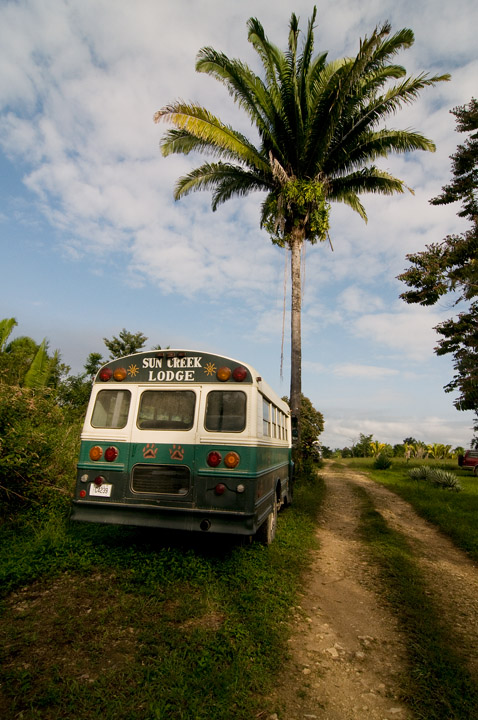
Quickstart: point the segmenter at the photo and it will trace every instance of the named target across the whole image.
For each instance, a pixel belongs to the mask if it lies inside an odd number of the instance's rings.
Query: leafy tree
[[[301,394],[301,407],[302,429],[301,437],[299,443],[300,451],[298,461],[299,465],[302,458],[305,459],[309,458],[314,459],[318,456],[318,440],[320,435],[324,429],[324,418],[322,413],[315,409],[310,399]],[[283,400],[289,404],[289,398],[284,396]]]
[[[111,340],[103,338],[105,344],[110,353],[110,359],[118,358],[139,352],[144,346],[148,338],[140,332],[132,333],[124,329],[119,333],[119,337],[114,336]]]
[[[91,378],[86,372],[74,375],[68,375],[60,384],[57,391],[57,399],[58,403],[72,419],[83,419],[86,411],[92,388]]]
[[[57,386],[62,367],[58,350],[51,357],[48,353],[48,343],[45,338],[39,346],[32,338],[23,335],[7,343],[10,334],[17,323],[14,318],[0,320],[0,380],[9,385],[19,385],[32,388]]]
[[[300,421],[301,390],[301,255],[305,240],[314,243],[328,238],[329,220],[329,202],[345,202],[366,221],[366,213],[358,195],[369,192],[391,195],[405,190],[405,182],[376,167],[375,160],[392,152],[403,153],[413,150],[435,150],[433,143],[418,132],[380,127],[380,123],[398,110],[403,104],[412,102],[423,88],[450,77],[446,75],[430,77],[425,73],[407,78],[405,69],[391,61],[399,51],[410,47],[414,41],[413,31],[405,28],[391,35],[391,26],[387,23],[362,40],[356,57],[328,61],[326,51],[314,56],[314,26],[317,11],[314,7],[303,42],[299,48],[299,21],[295,14],[291,15],[287,49],[285,53],[269,41],[260,22],[252,17],[248,22],[248,37],[262,64],[262,77],[255,74],[247,64],[208,47],[201,49],[197,57],[196,70],[210,75],[223,84],[239,107],[246,112],[259,137],[257,145],[202,106],[178,100],[155,113],[155,121],[165,120],[175,126],[163,136],[160,144],[163,154],[201,152],[213,158],[177,181],[174,198],[179,199],[196,190],[212,190],[212,210],[230,198],[261,190],[266,193],[262,207],[261,224],[270,234],[273,241],[291,250],[291,407],[293,415]]]
[[[89,354],[84,367],[87,375],[92,379],[95,377],[100,368],[104,363],[101,353],[95,353],[93,352]]]
[[[0,366],[2,370],[3,381],[10,385],[21,385],[26,374],[36,355],[39,350],[39,346],[32,338],[25,336],[20,336],[9,342],[4,346],[4,349],[0,356]]]
[[[368,457],[372,455],[372,450],[373,434],[367,435],[361,433],[359,437],[359,441],[353,445],[353,456],[358,457]]]
[[[302,393],[301,412],[301,417],[302,429],[300,441],[301,445],[301,455],[306,458],[313,457],[317,454],[317,443],[319,436],[324,431],[324,421],[323,414],[319,411],[315,409],[310,399],[306,397]]]
[[[454,202],[461,202],[461,209],[457,215],[467,218],[471,224],[470,230],[460,235],[447,236],[442,242],[428,245],[424,251],[406,256],[412,265],[399,277],[410,289],[400,296],[408,303],[418,303],[422,305],[433,305],[446,294],[453,298],[455,306],[459,304],[466,309],[435,327],[441,337],[435,350],[438,355],[453,354],[455,376],[445,387],[445,392],[458,391],[458,396],[454,403],[458,410],[472,410],[475,414],[475,442],[478,442],[478,130],[478,102],[473,98],[468,104],[454,108],[451,112],[457,118],[457,131],[471,133],[463,144],[458,145],[456,153],[451,156],[453,180],[443,187],[440,195],[430,201],[434,205],[448,204]]]
[[[372,441],[369,446],[371,453],[374,458],[376,458],[380,455],[383,454],[386,447],[386,444],[378,441]]]

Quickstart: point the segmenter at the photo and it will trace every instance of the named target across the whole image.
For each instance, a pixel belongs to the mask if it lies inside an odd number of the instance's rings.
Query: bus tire
[[[273,508],[264,522],[257,531],[256,536],[257,541],[266,546],[270,545],[273,541],[275,537],[277,524],[278,502],[275,500],[273,504]]]

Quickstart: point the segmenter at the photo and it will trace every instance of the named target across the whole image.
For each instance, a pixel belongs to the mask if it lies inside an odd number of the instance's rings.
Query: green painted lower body
[[[135,526],[239,535],[253,535],[266,519],[277,502],[288,504],[292,500],[289,454],[284,450],[259,457],[256,448],[241,448],[241,466],[236,469],[219,468],[212,470],[203,462],[198,462],[197,451],[194,459],[189,445],[184,448],[183,462],[172,465],[169,455],[161,457],[161,445],[152,462],[145,462],[145,456],[136,450],[136,457],[130,469],[125,447],[120,448],[120,464],[92,463],[87,455],[91,442],[83,446],[78,467],[78,482],[71,517],[74,521]],[[173,492],[149,492],[142,487],[140,493],[135,487],[133,474],[137,468],[154,470],[161,467],[166,476],[168,466],[176,470],[182,466],[191,468],[190,485],[182,489],[179,479],[176,496]],[[105,484],[111,486],[110,496],[106,498],[89,495],[96,475],[101,475]],[[216,494],[217,484],[225,486],[222,494]],[[201,447],[203,457],[209,448]]]

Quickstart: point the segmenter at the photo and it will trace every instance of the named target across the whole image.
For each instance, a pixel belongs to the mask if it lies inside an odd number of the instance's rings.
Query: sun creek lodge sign
[[[153,351],[132,355],[112,361],[103,366],[97,374],[95,382],[100,383],[132,382],[137,383],[206,383],[229,382],[252,383],[252,378],[250,370],[232,359],[205,353],[171,350],[165,351]]]

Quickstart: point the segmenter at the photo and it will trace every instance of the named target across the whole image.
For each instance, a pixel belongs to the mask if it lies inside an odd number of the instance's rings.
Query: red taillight
[[[114,369],[113,376],[114,380],[119,381],[123,381],[126,377],[127,373],[125,368],[121,367]]]
[[[113,371],[109,368],[102,368],[104,369],[100,370],[99,377],[100,380],[105,382],[111,379],[113,375]]]
[[[229,451],[226,455],[224,459],[224,464],[229,468],[236,468],[239,463],[240,459],[239,454],[233,451]]]
[[[219,381],[224,382],[228,380],[231,376],[231,369],[228,367],[223,367],[219,368],[216,373],[216,376]]]
[[[99,487],[105,482],[105,478],[102,476],[98,476],[94,478],[94,484],[98,487]]]
[[[99,446],[95,446],[91,447],[89,452],[89,456],[92,461],[99,461],[102,456],[103,452],[101,447]]]
[[[80,499],[81,498],[85,498],[86,496],[86,492],[85,490],[81,490],[79,494]]]
[[[238,382],[241,382],[245,380],[247,376],[247,372],[246,368],[242,366],[237,366],[234,370],[232,374],[233,379]]]
[[[109,446],[105,451],[105,459],[107,462],[111,462],[115,461],[118,456],[118,449],[113,446]]]
[[[216,495],[220,495],[224,494],[226,490],[226,486],[224,484],[220,483],[219,484],[215,486],[214,491]]]
[[[217,451],[212,451],[208,454],[207,459],[207,464],[211,467],[218,467],[222,460],[222,458],[221,454]]]

